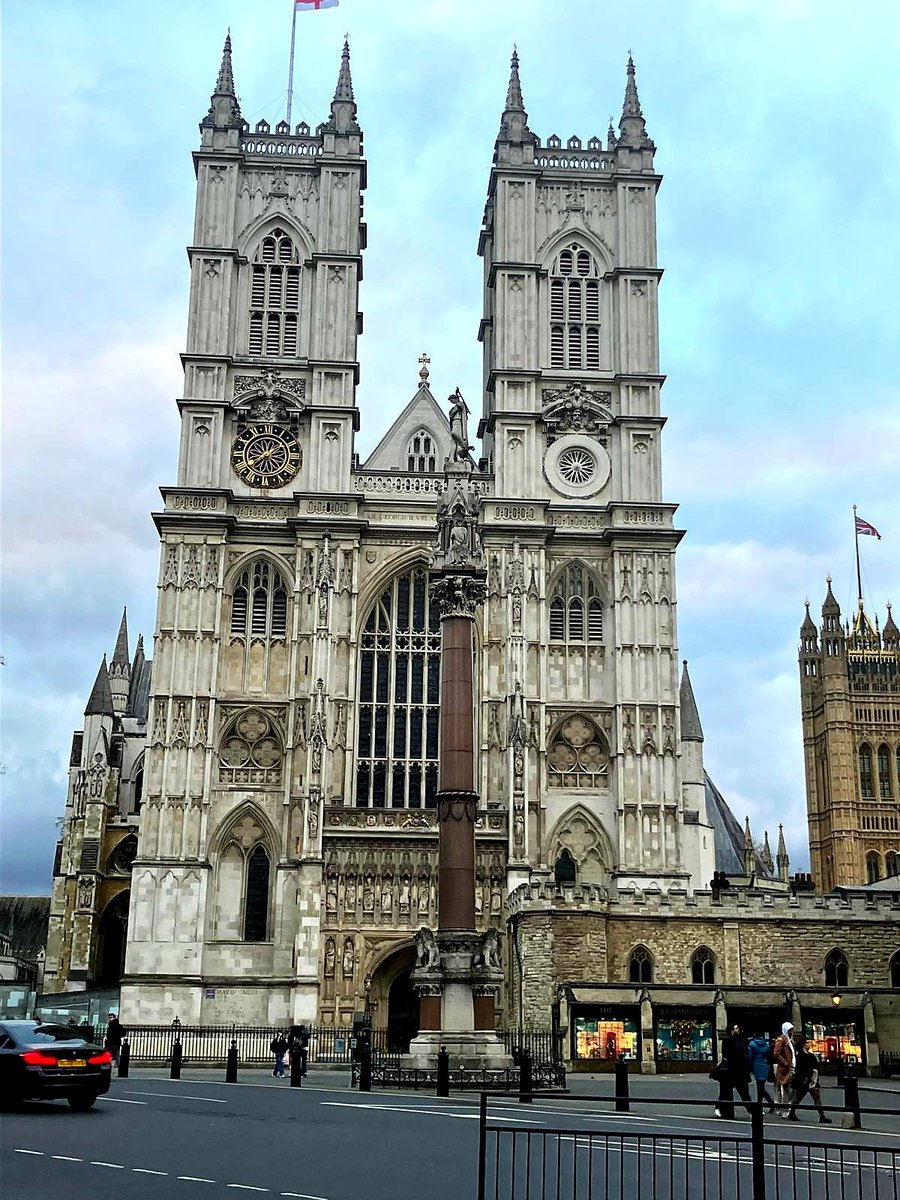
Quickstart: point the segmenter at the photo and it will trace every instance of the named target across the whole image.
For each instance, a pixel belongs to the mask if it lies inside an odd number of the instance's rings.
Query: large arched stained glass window
[[[437,789],[441,634],[438,611],[429,604],[427,571],[419,566],[393,580],[374,605],[365,622],[361,642],[359,670],[359,714],[355,802],[358,807],[421,808],[435,806]]]

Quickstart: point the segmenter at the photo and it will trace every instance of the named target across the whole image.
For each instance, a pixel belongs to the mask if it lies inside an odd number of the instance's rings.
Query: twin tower
[[[427,585],[444,464],[460,443],[431,391],[425,356],[418,388],[365,464],[354,449],[364,411],[357,398],[366,165],[346,43],[329,118],[320,126],[248,125],[240,113],[228,40],[196,154],[197,194],[177,485],[163,488],[158,611],[122,998],[125,1022],[316,1022],[343,1025],[365,1004],[380,1024],[402,1021],[418,928],[435,926],[441,627]],[[478,247],[484,262],[483,395],[468,477],[476,497],[488,588],[475,636],[476,923],[505,937],[506,897],[520,883],[558,876],[611,887],[705,888],[714,871],[714,841],[706,810],[700,722],[676,639],[675,506],[662,500],[655,203],[659,180],[629,58],[622,118],[603,138],[540,138],[530,130],[514,54]]]

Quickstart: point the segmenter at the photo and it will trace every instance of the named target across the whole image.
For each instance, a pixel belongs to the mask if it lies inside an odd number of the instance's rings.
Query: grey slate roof
[[[40,951],[46,948],[50,910],[50,897],[40,896],[0,896],[0,930],[9,935],[14,954],[31,961],[36,960]]]
[[[704,773],[707,815],[714,832],[715,852],[715,869],[728,874],[743,875],[745,871],[744,852],[744,831],[722,794],[706,772]],[[757,853],[755,853],[756,873],[759,878],[773,878],[772,873],[766,867]]]
[[[115,712],[112,699],[106,656],[104,656],[85,709],[85,715],[93,715],[97,714],[113,716]]]
[[[681,732],[681,741],[690,740],[703,742],[704,738],[698,710],[689,675],[687,660],[684,660],[680,688]]]

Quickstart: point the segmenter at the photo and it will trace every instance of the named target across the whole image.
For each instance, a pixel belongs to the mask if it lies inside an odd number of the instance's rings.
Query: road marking
[[[174,1098],[192,1100],[212,1103],[227,1104],[228,1101],[215,1098],[202,1097],[175,1092],[169,1093],[155,1093],[140,1091],[134,1091],[132,1094],[162,1098]],[[145,1103],[143,1102],[133,1102],[136,1103]]]
[[[301,1199],[299,1200],[327,1200],[327,1198],[308,1194],[289,1192],[283,1192],[279,1194],[284,1197],[296,1197]]]
[[[390,1113],[405,1113],[417,1115],[424,1115],[456,1119],[473,1120],[477,1121],[480,1117],[477,1112],[466,1113],[455,1111],[422,1107],[416,1108],[393,1105],[385,1105],[351,1102],[326,1102],[319,1102],[324,1106],[342,1107],[357,1109],[369,1109],[375,1111]],[[512,1118],[505,1118],[499,1117],[490,1119],[521,1124],[539,1125],[541,1122],[522,1117]]]
[[[139,1173],[156,1176],[167,1176],[167,1172],[157,1170],[141,1168],[131,1168],[131,1171],[135,1173]]]
[[[124,1165],[95,1160],[91,1160],[90,1164],[113,1169],[125,1169]]]
[[[98,1098],[106,1102],[111,1102],[128,1104],[146,1106],[146,1101],[137,1101],[116,1097],[103,1096]]]
[[[83,1162],[84,1160],[80,1158],[76,1157],[59,1155],[51,1155],[51,1158],[61,1161],[78,1162]]]
[[[38,1156],[44,1156],[44,1152],[41,1152],[28,1149],[15,1149],[14,1152],[23,1154],[27,1155]]]
[[[209,1183],[216,1184],[215,1180],[203,1177],[177,1176],[178,1180]]]
[[[230,1183],[226,1185],[229,1188],[245,1190],[250,1190],[258,1192],[269,1192],[268,1188],[261,1187],[253,1185],[247,1185],[236,1183]]]

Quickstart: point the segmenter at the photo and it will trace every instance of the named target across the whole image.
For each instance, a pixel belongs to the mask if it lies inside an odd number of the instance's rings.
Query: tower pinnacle
[[[127,620],[127,608],[123,608],[123,612],[118,633],[114,652],[111,660],[111,664],[129,664],[129,658]]]
[[[779,832],[776,859],[778,878],[784,882],[789,881],[789,857],[783,833],[783,825],[779,824]]]
[[[505,108],[502,116],[498,141],[521,144],[536,141],[528,127],[528,115],[525,109],[519,73],[519,58],[515,46],[511,58],[510,73]]]
[[[634,61],[629,51],[627,69],[626,86],[622,114],[619,123],[619,134],[618,145],[634,149],[656,149],[647,134],[645,121],[641,107],[636,82]]]
[[[238,125],[241,120],[240,108],[235,89],[232,62],[232,51],[230,29],[226,36],[221,62],[208,114],[201,123],[201,127],[208,126],[225,127]]]
[[[343,100],[353,101],[354,99],[350,66],[350,58],[349,41],[345,36],[338,79],[334,96],[334,101]]]
[[[104,655],[93,687],[85,709],[85,715],[95,715],[114,716],[115,712],[110,685],[109,674],[106,656]]]
[[[350,62],[349,40],[345,36],[337,82],[331,108],[331,117],[326,127],[330,132],[340,134],[361,133],[357,120],[357,109],[354,98]]]
[[[688,670],[687,660],[683,660],[683,669],[680,686],[681,730],[681,740],[686,741],[690,740],[702,742],[704,737],[697,707]]]

